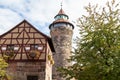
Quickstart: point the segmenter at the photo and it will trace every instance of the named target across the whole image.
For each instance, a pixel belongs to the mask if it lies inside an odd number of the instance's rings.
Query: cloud
[[[20,16],[16,13],[10,10],[11,9],[4,8],[0,8],[0,34],[2,34],[10,29],[16,24],[20,21],[22,20],[21,16]],[[14,24],[13,25],[13,23],[14,23]]]
[[[0,26],[4,27],[5,28],[0,28],[0,34],[4,33],[4,32],[13,27],[24,19],[26,19],[28,21],[38,29],[46,34],[50,35],[49,34],[49,27],[48,29],[49,24],[53,22],[54,18],[54,17],[58,12],[61,7],[61,2],[62,0],[0,0]],[[107,0],[81,0],[83,1],[79,0],[63,0],[63,7],[64,10],[69,17],[71,22],[76,20],[78,18],[83,14],[85,14],[85,11],[83,7],[88,5],[89,2],[93,4],[97,4],[97,3],[101,5],[101,6],[104,5]],[[78,28],[75,27],[74,34],[74,38],[77,34],[78,36]]]

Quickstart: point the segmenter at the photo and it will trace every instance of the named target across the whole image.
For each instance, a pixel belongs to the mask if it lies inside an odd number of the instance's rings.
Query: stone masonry
[[[38,76],[38,80],[45,80],[45,62],[19,62],[15,63],[17,62],[14,62],[10,63],[8,69],[6,70],[10,72],[8,72],[11,77],[12,75],[12,79],[17,80],[27,80],[27,76],[32,76],[30,75],[34,76]]]
[[[54,63],[53,70],[53,80],[67,80],[63,78],[62,78],[57,70],[58,67],[65,67],[70,65],[72,64],[68,62],[67,59],[69,59],[71,55],[72,40],[73,30],[74,26],[68,21],[68,16],[64,13],[65,12],[61,9],[57,15],[55,17],[55,21],[51,24],[49,28],[50,28],[50,32],[53,43],[55,50],[56,53],[54,55],[55,65]]]

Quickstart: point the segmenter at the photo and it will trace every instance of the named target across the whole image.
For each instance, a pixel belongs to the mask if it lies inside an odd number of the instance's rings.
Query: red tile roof
[[[61,8],[58,14],[65,14],[65,13],[62,8]]]

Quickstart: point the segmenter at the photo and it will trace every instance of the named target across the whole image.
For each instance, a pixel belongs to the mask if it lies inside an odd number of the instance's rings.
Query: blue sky
[[[72,21],[76,21],[78,17],[79,18],[82,14],[85,14],[84,6],[88,5],[89,3],[94,4],[99,4],[101,6],[105,4],[108,0],[4,0],[0,0],[0,35],[8,31],[8,30],[12,28],[23,20],[25,19],[38,29],[44,33],[48,35],[49,35],[49,30],[48,26],[51,24],[54,19],[54,16],[57,14],[61,7],[60,4],[61,6],[61,1],[63,1],[63,8],[66,14],[70,17],[70,19],[71,23]],[[75,27],[74,32],[74,38],[77,34],[78,36],[78,28]],[[110,1],[112,0],[109,0]]]

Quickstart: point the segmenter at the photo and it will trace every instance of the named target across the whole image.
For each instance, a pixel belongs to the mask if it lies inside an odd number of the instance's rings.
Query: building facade
[[[55,16],[55,21],[49,26],[51,37],[48,36],[44,34],[38,30],[28,22],[25,20],[20,23],[10,30],[0,36],[0,56],[2,56],[9,64],[8,68],[7,69],[8,74],[12,77],[13,80],[65,80],[65,79],[60,77],[59,72],[57,72],[57,67],[65,67],[70,65],[72,64],[68,63],[66,59],[68,59],[71,55],[71,49],[72,37],[74,26],[68,21],[69,17],[64,13],[63,9],[60,9],[59,13]]]

